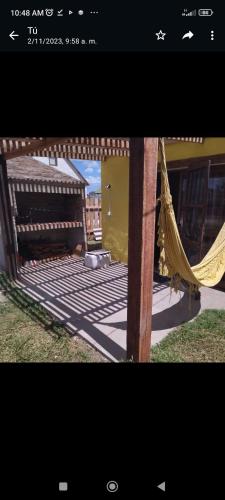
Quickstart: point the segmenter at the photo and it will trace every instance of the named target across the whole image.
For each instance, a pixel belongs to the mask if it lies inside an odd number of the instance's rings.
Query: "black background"
[[[34,9],[41,9],[54,7],[54,13],[52,17],[22,16],[11,16],[11,10],[19,9],[17,2],[1,5],[1,12],[2,25],[0,33],[0,50],[19,51],[17,50],[47,51],[53,48],[48,45],[27,45],[26,41],[29,36],[27,26],[37,27],[38,33],[31,38],[60,37],[96,39],[98,45],[60,45],[54,46],[54,50],[91,52],[102,51],[164,51],[168,50],[183,51],[202,50],[213,51],[224,50],[224,27],[225,7],[222,1],[212,5],[213,15],[209,17],[198,16],[198,10],[202,8],[202,4],[192,4],[188,10],[195,9],[197,15],[192,17],[183,17],[182,12],[188,6],[178,2],[146,2],[146,0],[139,0],[139,2],[129,2],[116,0],[96,1],[84,0],[80,3],[67,1],[62,2],[58,0],[52,4],[46,4],[35,1],[20,3],[20,12],[28,9],[32,15]],[[157,41],[156,33],[160,30],[166,33],[165,41]],[[182,40],[182,36],[191,29],[194,34],[193,38]],[[20,35],[14,41],[8,36],[13,31]],[[57,17],[57,9],[64,9],[64,17]],[[80,17],[77,13],[81,8],[85,14]],[[214,29],[214,41],[211,41],[210,33]],[[98,16],[89,13],[93,11],[99,10]],[[68,15],[68,9],[73,11],[73,15]]]
[[[26,136],[29,132],[33,136],[40,135],[40,128],[43,135],[66,135],[70,134],[85,135],[139,136],[148,135],[162,136],[203,134],[207,136],[223,136],[225,127],[224,120],[224,81],[223,77],[224,55],[219,53],[174,53],[162,54],[129,53],[67,54],[50,53],[46,54],[14,54],[1,53],[1,96],[4,115],[0,121],[0,131],[5,135]]]
[[[1,424],[2,428],[1,462],[1,486],[3,498],[11,498],[20,494],[25,498],[57,498],[58,481],[68,481],[70,485],[70,498],[106,497],[105,484],[110,480],[117,480],[120,485],[120,499],[129,496],[140,498],[187,498],[209,494],[216,498],[223,493],[223,463],[221,453],[223,449],[223,366],[189,365],[134,365],[130,364],[108,365],[14,365],[1,367],[2,396]],[[155,487],[165,479],[168,488],[166,495]]]
[[[1,477],[0,486],[3,499],[22,494],[23,498],[57,498],[57,481],[71,481],[70,498],[100,497],[105,495],[105,485],[108,480],[119,480],[121,498],[129,495],[138,498],[188,498],[209,493],[216,499],[223,491],[223,459],[219,456],[224,447],[224,413],[223,406],[224,384],[224,365],[150,364],[143,365],[121,364],[0,365],[1,397]],[[223,76],[224,58],[222,54],[191,53],[179,54],[114,53],[108,54],[54,54],[1,54],[1,115],[0,126],[1,136],[90,136],[219,136],[225,136],[224,89]],[[169,487],[166,494],[158,490],[155,485],[166,480]]]

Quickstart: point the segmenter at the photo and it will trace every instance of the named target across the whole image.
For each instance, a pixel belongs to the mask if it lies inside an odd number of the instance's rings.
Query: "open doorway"
[[[101,160],[72,160],[72,163],[77,166],[79,170],[82,174],[87,182],[88,183],[85,189],[85,214],[86,220],[87,242],[87,247],[88,251],[98,250],[102,248],[102,199],[101,176]]]

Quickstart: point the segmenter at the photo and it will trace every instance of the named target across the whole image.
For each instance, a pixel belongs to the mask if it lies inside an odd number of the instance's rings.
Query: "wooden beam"
[[[87,154],[89,156],[95,156],[99,157],[99,160],[104,159],[105,156],[129,156],[129,142],[127,139],[115,138],[82,137],[68,137],[52,138],[48,137],[42,138],[4,138],[0,137],[0,146],[2,154],[5,154],[5,159],[11,159],[15,157],[23,155],[46,156],[55,154],[57,156],[66,156],[76,158],[83,154]],[[66,150],[61,151],[61,146],[66,146]]]
[[[83,154],[89,155],[90,159],[94,159],[90,155],[105,156],[129,156],[129,138],[114,137],[63,137],[59,138],[41,137],[37,138],[19,137],[14,138],[6,137],[0,137],[0,149],[2,154],[5,154],[6,159],[10,159],[22,155],[32,154],[37,156],[36,152],[42,151],[47,156],[48,154],[55,153],[59,157],[68,157],[79,158],[81,154],[80,148],[85,151]],[[202,138],[166,138],[166,142],[171,143],[182,141],[188,142],[201,143],[205,140]],[[68,147],[68,152],[59,152],[59,148],[54,151],[54,147],[66,144]],[[71,148],[72,146],[76,148],[72,152]],[[73,153],[71,157],[71,152]]]
[[[38,149],[44,149],[58,144],[62,145],[66,143],[68,140],[68,138],[64,138],[62,137],[60,138],[44,138],[40,140],[31,140],[30,143],[18,148],[13,149],[10,151],[5,153],[5,159],[11,159],[15,157],[24,156],[30,153],[34,152]]]
[[[82,160],[95,161],[102,161],[106,160],[104,156],[100,156],[97,154],[81,153],[66,151],[68,152],[62,151],[55,151],[54,153],[50,150],[36,150],[29,154],[26,156],[41,157],[50,157],[63,158],[67,160],[78,159]]]
[[[148,362],[150,358],[151,332],[153,281],[154,257],[155,231],[156,194],[157,176],[158,144],[158,138],[132,138],[130,141],[130,160],[129,183],[129,230],[128,253],[128,307],[127,330],[127,359],[136,362]]]
[[[9,275],[11,279],[17,279],[16,249],[16,244],[15,239],[16,237],[14,229],[10,201],[7,173],[6,161],[3,155],[0,155],[0,214],[2,230],[2,236],[4,244],[6,261],[6,271]]]

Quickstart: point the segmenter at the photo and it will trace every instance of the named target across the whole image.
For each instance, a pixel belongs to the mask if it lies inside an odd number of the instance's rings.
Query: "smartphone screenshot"
[[[1,113],[0,162],[0,365],[2,394],[1,415],[1,472],[0,493],[3,498],[43,499],[132,498],[143,500],[204,497],[223,498],[223,462],[219,455],[223,449],[223,392],[225,349],[225,144],[223,71],[225,51],[224,31],[225,9],[223,5],[144,2],[93,1],[69,2],[9,2],[0,6]]]

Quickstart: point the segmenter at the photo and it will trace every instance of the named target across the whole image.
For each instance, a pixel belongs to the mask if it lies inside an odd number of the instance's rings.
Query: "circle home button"
[[[113,493],[117,491],[118,491],[119,486],[117,482],[115,481],[109,481],[106,486],[107,491],[111,493]]]

